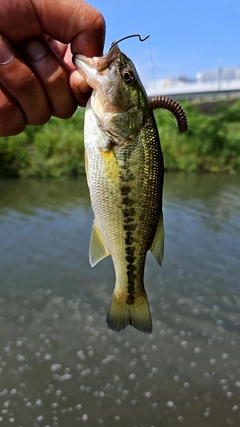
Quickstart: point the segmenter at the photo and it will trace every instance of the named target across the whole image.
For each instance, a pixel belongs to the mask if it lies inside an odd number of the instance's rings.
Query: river
[[[0,181],[0,426],[35,427],[76,427],[83,424],[87,426],[160,427],[170,426],[201,427],[240,426],[240,176],[166,174],[164,191],[165,251],[163,266],[159,267],[151,254],[147,256],[145,279],[153,320],[153,333],[148,336],[129,327],[117,334],[107,329],[105,320],[114,283],[114,274],[111,259],[107,258],[92,269],[88,261],[88,249],[92,220],[92,214],[85,179],[46,181]]]

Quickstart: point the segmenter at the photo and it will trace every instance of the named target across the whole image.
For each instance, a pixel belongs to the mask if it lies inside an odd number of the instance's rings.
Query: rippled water
[[[24,427],[73,427],[83,424],[87,426],[162,427],[168,426],[207,427],[240,426],[240,418],[240,178],[235,176],[203,176],[167,174],[165,182],[164,207],[166,242],[163,266],[159,267],[150,254],[147,259],[145,281],[153,318],[153,334],[148,336],[129,327],[121,333],[115,333],[107,329],[105,321],[114,282],[114,274],[110,257],[92,269],[88,262],[88,246],[92,217],[85,180],[69,181],[0,181],[0,425]]]

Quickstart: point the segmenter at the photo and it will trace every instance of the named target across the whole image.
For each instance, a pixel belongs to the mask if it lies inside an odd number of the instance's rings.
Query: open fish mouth
[[[74,54],[73,57],[73,62],[77,69],[80,73],[85,78],[87,82],[92,88],[96,89],[96,85],[94,84],[96,81],[97,69],[96,65],[98,58],[97,57],[89,58],[83,55],[79,54]]]
[[[99,90],[98,94],[102,93],[97,99],[101,99],[100,103],[104,104],[104,110],[112,110],[112,104],[114,96],[112,92],[115,91],[114,87],[119,87],[119,69],[123,61],[123,55],[117,45],[113,45],[115,46],[103,56],[99,57],[94,57],[90,58],[80,54],[73,55],[73,62],[80,74],[85,78],[86,82],[93,90],[94,94]],[[118,108],[119,111],[119,105]]]
[[[90,58],[80,54],[74,54],[72,59],[74,64],[79,72],[84,76],[89,84],[88,80],[95,76],[95,78],[98,72],[104,74],[104,71],[110,70],[112,64],[117,58],[120,53],[120,50],[116,44],[115,46],[104,55],[100,57],[96,57]]]

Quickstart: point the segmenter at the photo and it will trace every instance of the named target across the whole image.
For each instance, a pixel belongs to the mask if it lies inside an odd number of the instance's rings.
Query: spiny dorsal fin
[[[154,256],[159,265],[161,265],[163,259],[164,249],[164,228],[163,217],[163,213],[161,212],[158,225],[155,236],[152,243],[150,250]]]
[[[90,266],[91,264],[92,268],[94,266],[100,261],[106,257],[110,254],[105,245],[103,241],[100,233],[94,219],[90,240],[89,253]]]

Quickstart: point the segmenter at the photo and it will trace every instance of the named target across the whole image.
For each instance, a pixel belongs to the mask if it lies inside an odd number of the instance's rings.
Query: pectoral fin
[[[161,212],[157,229],[156,233],[151,246],[150,250],[154,256],[159,265],[161,265],[163,259],[164,249],[164,228],[163,217],[163,213]]]
[[[105,245],[103,241],[100,232],[94,220],[91,236],[90,238],[89,255],[90,264],[92,267],[94,266],[100,261],[106,257],[110,254]]]

